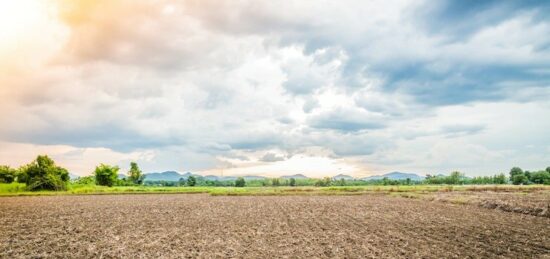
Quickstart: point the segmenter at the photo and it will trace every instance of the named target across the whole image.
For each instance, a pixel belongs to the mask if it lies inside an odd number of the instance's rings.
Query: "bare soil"
[[[253,196],[233,197],[198,194],[166,195],[131,195],[12,197],[0,198],[0,258],[36,257],[75,258],[188,258],[192,257],[211,258],[239,257],[252,258],[324,258],[328,257],[349,258],[550,258],[550,218],[486,208],[471,204],[457,204],[450,202],[433,202],[422,199],[411,199],[381,195],[337,196]]]

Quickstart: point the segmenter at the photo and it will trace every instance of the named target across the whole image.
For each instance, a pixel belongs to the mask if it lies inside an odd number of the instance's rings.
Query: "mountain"
[[[190,176],[201,177],[203,177],[199,175],[193,174],[189,172],[182,174],[179,173],[175,171],[164,171],[166,172],[154,173],[146,173],[145,176],[145,181],[179,181],[181,178],[186,179]]]
[[[127,178],[127,175],[123,174],[118,174],[117,177],[119,179],[123,179]]]
[[[308,179],[308,177],[302,174],[297,174],[293,175],[282,176],[279,178],[286,179],[292,179],[290,178],[299,179]]]
[[[355,179],[351,176],[342,174],[339,174],[331,178],[334,180],[353,180]]]
[[[390,180],[405,180],[408,178],[412,180],[413,181],[419,181],[424,179],[424,177],[418,175],[413,173],[392,172],[385,174],[381,175],[377,175],[363,178],[360,179],[365,181],[374,180],[381,180],[386,177]]]

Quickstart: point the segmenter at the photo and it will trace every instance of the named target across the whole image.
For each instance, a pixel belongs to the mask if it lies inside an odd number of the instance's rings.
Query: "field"
[[[32,257],[127,257],[131,258],[142,257],[152,258],[163,257],[237,257],[260,258],[282,257],[303,258],[319,257],[434,258],[496,257],[511,258],[550,258],[550,219],[547,212],[550,205],[550,196],[546,189],[537,189],[505,191],[469,190],[464,186],[458,190],[414,191],[410,189],[401,191],[359,190],[357,195],[288,195],[233,196],[201,194],[113,195],[58,195],[11,197],[0,197],[0,258]],[[337,192],[314,189],[303,193]]]

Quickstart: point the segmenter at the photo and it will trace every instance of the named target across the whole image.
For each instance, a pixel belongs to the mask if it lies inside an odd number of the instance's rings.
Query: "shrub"
[[[524,173],[520,173],[522,174],[517,174],[513,175],[511,180],[514,185],[527,184],[528,184],[528,179],[525,175]]]
[[[536,184],[550,184],[550,173],[546,171],[537,171],[539,172],[534,172],[530,174],[530,181]]]
[[[296,179],[294,178],[290,178],[289,185],[292,186],[296,186]]]
[[[236,187],[244,187],[246,184],[246,182],[244,178],[242,177],[240,177],[236,179],[235,184]]]
[[[190,186],[195,186],[197,182],[196,178],[194,177],[196,176],[192,176],[192,175],[188,177],[187,180],[187,185]]]
[[[315,182],[315,186],[317,186],[324,187],[329,186],[331,185],[331,181],[332,181],[330,177],[324,177],[324,178],[319,180]]]
[[[143,182],[145,178],[145,176],[139,168],[137,164],[138,163],[132,162],[130,164],[130,170],[128,173],[128,181],[132,182],[134,184],[139,185],[143,184]]]
[[[12,183],[15,179],[17,174],[17,170],[13,169],[6,165],[1,165],[0,168],[0,183]]]
[[[91,185],[95,184],[95,177],[93,176],[83,176],[85,177],[80,177],[72,181],[74,184],[87,185]]]
[[[117,183],[117,179],[119,168],[118,166],[111,166],[103,164],[101,164],[95,168],[95,180],[97,185],[108,186],[110,187]]]
[[[57,191],[66,189],[66,185],[69,180],[69,174],[67,170],[61,167],[55,165],[55,162],[47,156],[38,156],[34,161],[20,169],[20,173],[18,177],[24,178],[28,189],[32,191],[41,190],[53,190]]]

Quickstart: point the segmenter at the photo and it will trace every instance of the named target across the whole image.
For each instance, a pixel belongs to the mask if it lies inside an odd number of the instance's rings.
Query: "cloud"
[[[39,146],[61,146],[115,155],[117,162],[137,157],[147,170],[177,169],[205,171],[221,167],[246,165],[252,171],[282,163],[293,165],[304,155],[303,161],[320,160],[332,165],[347,161],[357,174],[388,170],[393,166],[416,171],[450,169],[443,164],[450,158],[435,154],[449,148],[454,155],[471,151],[488,155],[485,163],[497,168],[509,150],[522,150],[514,154],[538,166],[536,152],[522,146],[534,145],[544,150],[550,145],[545,133],[533,129],[546,128],[545,119],[550,109],[545,101],[550,94],[550,37],[550,22],[546,14],[550,5],[534,1],[472,2],[391,1],[387,2],[344,1],[332,2],[301,1],[289,3],[246,1],[114,1],[58,1],[57,14],[44,21],[40,34],[44,40],[24,41],[25,50],[9,55],[0,46],[0,141]],[[510,114],[518,121],[532,125],[533,131],[524,130],[506,117]],[[459,161],[453,167],[464,165],[480,172],[489,168]],[[513,128],[523,134],[513,137],[505,128]],[[56,155],[61,160],[76,155],[70,152]],[[99,163],[106,156],[87,156]],[[280,162],[280,153],[293,157]],[[497,144],[492,135],[498,135],[503,143]],[[431,151],[433,162],[423,155]],[[467,150],[452,145],[457,143],[466,146]],[[155,154],[139,158],[138,154]]]
[[[347,132],[354,132],[362,130],[374,130],[386,127],[383,121],[379,116],[363,111],[356,109],[337,109],[316,115],[310,119],[309,126],[319,129],[329,129]]]
[[[278,156],[278,155],[274,153],[269,153],[268,151],[261,159],[260,157],[260,161],[267,162],[271,162],[284,161],[285,159],[285,157],[283,156]]]

